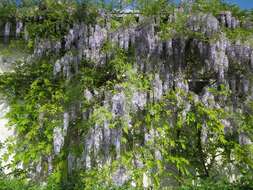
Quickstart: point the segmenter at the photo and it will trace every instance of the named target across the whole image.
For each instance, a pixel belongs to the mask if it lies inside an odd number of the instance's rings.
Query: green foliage
[[[143,176],[146,175],[153,189],[159,189],[164,187],[173,188],[171,186],[180,187],[180,184],[187,184],[187,181],[193,179],[195,185],[183,185],[180,189],[204,189],[213,184],[210,189],[233,189],[238,186],[238,189],[251,187],[250,179],[246,176],[234,182],[229,182],[227,178],[223,182],[224,173],[221,172],[223,167],[227,167],[231,162],[231,156],[237,158],[232,162],[237,163],[237,167],[248,168],[252,168],[250,158],[249,147],[244,148],[234,139],[228,138],[228,134],[224,135],[224,127],[220,120],[227,118],[227,116],[221,108],[214,108],[208,107],[194,98],[194,94],[188,94],[178,89],[178,90],[169,92],[161,101],[149,104],[141,113],[142,117],[137,114],[131,115],[132,127],[128,127],[124,128],[124,120],[118,120],[116,125],[122,125],[123,129],[122,145],[128,145],[122,151],[120,160],[114,161],[109,167],[105,166],[103,167],[85,171],[82,176],[85,189],[114,189],[112,181],[112,175],[118,168],[122,167],[128,172],[129,178],[125,185],[120,188],[126,189],[132,189],[131,181],[135,181],[135,185],[134,189],[143,189]],[[95,121],[102,124],[106,121],[110,122],[112,127],[115,122],[110,112],[103,107],[98,108],[100,109],[95,109],[93,116]],[[228,94],[226,87],[220,87],[219,90],[209,89],[215,96],[227,96]],[[186,111],[187,103],[191,103],[191,109]],[[203,133],[206,133],[207,139],[203,141]],[[141,167],[136,167],[135,162],[140,163]],[[147,141],[146,135],[151,136]],[[250,173],[251,169],[244,171]],[[203,126],[205,126],[206,131],[203,131]]]
[[[160,30],[160,36],[163,40],[170,39],[175,37],[175,38],[182,35],[187,35],[186,33],[188,30],[186,28],[187,15],[185,13],[177,12],[179,13],[175,13],[177,18],[177,19],[171,22],[169,22],[161,23]]]
[[[39,11],[36,11],[34,16],[35,20],[31,20],[28,25],[28,31],[31,38],[34,39],[37,37],[46,38],[58,39],[68,32],[67,31],[67,30],[72,22],[73,22],[72,18],[71,5],[67,4],[59,3],[56,1],[45,1],[45,2],[41,4],[38,10]],[[41,18],[39,21],[36,19]]]
[[[8,45],[8,46],[1,44],[0,45],[0,54],[5,57],[9,57],[10,59],[14,57],[21,58],[22,58],[27,55],[31,51],[27,48],[27,44],[22,40],[11,40]]]
[[[167,16],[171,13],[173,9],[173,5],[171,1],[163,0],[138,0],[136,4],[137,8],[140,12],[146,16],[152,16],[157,15]]]
[[[182,189],[252,189],[252,145],[240,145],[238,141],[239,133],[245,133],[252,141],[253,107],[252,101],[248,100],[246,108],[242,113],[233,115],[225,112],[224,107],[208,106],[197,99],[195,93],[187,93],[179,89],[171,90],[158,101],[150,101],[143,110],[138,109],[137,113],[132,113],[122,116],[115,116],[101,102],[107,94],[113,95],[122,92],[126,97],[126,108],[132,100],[133,93],[137,91],[146,93],[152,96],[152,87],[153,75],[139,73],[133,66],[135,62],[135,56],[131,49],[127,52],[109,41],[104,44],[102,52],[107,54],[107,62],[101,66],[86,60],[82,60],[74,76],[66,80],[61,76],[53,78],[53,67],[56,57],[50,56],[31,62],[18,61],[14,68],[14,72],[8,72],[0,75],[0,90],[9,104],[10,110],[7,116],[10,125],[14,127],[16,132],[16,138],[10,138],[6,145],[9,152],[4,156],[5,160],[14,155],[11,165],[15,176],[26,178],[35,171],[35,167],[40,163],[45,174],[40,180],[46,180],[46,185],[34,185],[26,181],[5,176],[0,178],[0,190],[24,189],[33,190],[37,189],[46,190],[75,189],[75,190],[96,189],[143,189],[143,178],[150,182],[150,188],[157,189],[178,187],[182,185]],[[89,25],[98,22],[99,8],[118,11],[133,3],[132,1],[116,2],[109,7],[102,1],[98,2],[86,1],[79,2],[71,1],[60,2],[51,0],[42,1],[23,1],[18,9],[13,3],[3,1],[0,5],[0,18],[5,21],[15,16],[20,19],[27,21],[27,28],[31,38],[29,44],[32,48],[35,39],[46,38],[53,40],[61,40],[71,27],[74,22],[84,22]],[[77,168],[72,173],[68,175],[67,160],[68,154],[81,155],[83,148],[81,144],[87,133],[94,125],[103,125],[105,121],[109,122],[111,128],[122,129],[121,149],[121,158],[108,165],[84,170]],[[175,12],[173,3],[163,0],[140,0],[136,2],[136,7],[143,15],[156,20],[158,32],[163,41],[172,38],[179,38],[183,36],[208,42],[210,38],[199,32],[193,32],[186,28],[189,12]],[[63,112],[74,107],[78,118],[70,122],[69,132],[71,136],[66,138],[62,153],[53,159],[54,170],[52,174],[47,173],[49,167],[46,159],[53,153],[53,132],[54,128],[62,125]],[[240,19],[246,16],[250,18],[251,13],[246,13],[234,6],[226,4],[218,0],[209,1],[199,0],[187,10],[194,12],[210,12],[216,16],[225,10],[232,10],[233,14]],[[110,21],[112,30],[116,31],[133,24],[137,24],[135,16],[131,14],[122,18],[112,16]],[[120,166],[128,172],[129,178],[125,185],[117,187],[113,183],[112,176]],[[229,38],[246,40],[252,34],[251,30],[240,28],[233,30],[224,29]],[[208,90],[217,99],[228,98],[232,96],[226,86],[222,85]],[[231,183],[226,177],[226,170],[231,164],[235,165],[237,173],[243,175]],[[230,118],[237,124],[237,133],[232,132],[224,133],[223,120]],[[198,60],[191,54],[186,58],[189,65],[186,74],[190,75],[195,67]],[[83,96],[85,90],[91,90],[93,97],[91,101]],[[171,13],[176,15],[177,19],[167,22]],[[82,114],[91,110],[90,118],[83,118]],[[18,45],[23,48],[23,43],[10,44],[10,49]],[[115,158],[115,147],[111,147],[110,154]],[[16,166],[22,163],[24,168],[19,170]],[[14,52],[4,51],[5,55],[9,55]],[[135,181],[135,188],[130,184]],[[193,180],[194,185],[187,183]],[[74,138],[74,142],[67,138]]]
[[[52,65],[48,63],[48,60],[43,60],[35,64],[31,65],[24,63],[22,66],[20,62],[15,69],[15,72],[6,73],[1,76],[0,82],[1,90],[6,95],[6,99],[9,103],[10,107],[10,111],[7,115],[10,126],[15,126],[15,130],[17,133],[16,140],[10,139],[8,145],[9,155],[16,154],[13,158],[13,167],[16,168],[16,164],[21,162],[26,166],[30,165],[31,161],[38,163],[43,156],[51,155],[53,135],[53,129],[61,123],[61,114],[63,110],[62,104],[63,102],[63,94],[60,83],[57,84],[52,77]],[[33,169],[28,167],[28,170]]]
[[[40,190],[40,188],[39,187],[28,183],[24,180],[17,179],[6,177],[8,176],[0,176],[0,189],[3,190]]]
[[[253,29],[247,29],[243,28],[239,27],[241,28],[237,28],[233,30],[229,29],[231,30],[225,28],[224,31],[225,31],[228,38],[233,41],[240,40],[242,42],[249,42],[251,46],[252,44],[253,46]]]
[[[247,11],[240,9],[240,7],[234,4],[230,4],[226,2],[223,0],[196,0],[193,5],[192,7],[192,11],[195,12],[199,12],[199,11],[207,13],[211,13],[215,16],[217,16],[223,12],[226,11],[231,11],[233,16],[237,17],[239,19],[243,18],[246,14],[247,16]],[[186,4],[185,6],[187,6]]]
[[[219,179],[218,181],[214,179],[210,178],[212,179],[198,180],[189,182],[189,184],[183,186],[177,189],[184,190],[204,190],[202,189],[209,190],[245,190],[252,189],[253,187],[252,179],[252,175],[248,173],[238,180],[231,182],[227,179]]]
[[[16,11],[16,2],[12,0],[2,0],[0,3],[0,15],[1,21],[5,21],[4,22],[12,20],[15,15]]]
[[[96,7],[93,3],[89,3],[90,2],[86,3],[82,3],[79,5],[77,5],[76,9],[73,15],[73,18],[78,21],[80,22],[84,22],[88,24],[93,24],[95,23],[98,16],[98,7]]]

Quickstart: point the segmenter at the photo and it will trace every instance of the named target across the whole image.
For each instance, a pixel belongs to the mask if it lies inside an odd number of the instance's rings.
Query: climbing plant
[[[0,75],[0,92],[8,103],[10,107],[7,117],[10,126],[14,127],[16,133],[15,137],[11,137],[4,145],[9,151],[2,157],[6,160],[11,159],[10,169],[13,171],[7,175],[1,173],[0,180],[0,189],[56,189],[138,189],[149,188],[158,189],[175,186],[184,189],[206,188],[211,185],[216,188],[210,180],[221,183],[220,187],[230,189],[234,185],[239,188],[252,188],[252,145],[238,142],[242,134],[252,141],[252,100],[245,100],[246,108],[240,113],[236,114],[227,112],[224,105],[230,101],[232,95],[228,91],[226,86],[220,85],[205,89],[218,101],[224,101],[218,105],[200,100],[194,92],[185,91],[174,86],[158,100],[154,99],[153,84],[155,77],[154,72],[144,73],[135,68],[136,56],[132,43],[127,51],[108,39],[104,44],[100,53],[106,55],[106,59],[102,64],[98,64],[94,61],[83,58],[77,62],[76,69],[70,68],[74,75],[67,78],[61,73],[56,76],[54,72],[55,63],[65,51],[61,51],[56,55],[49,53],[39,58],[33,57],[24,61],[20,60],[15,63],[13,70]],[[245,17],[252,20],[252,13],[242,11],[235,6],[229,5],[220,0],[206,1],[199,0],[190,6],[186,4],[180,5],[188,11],[181,11],[175,7],[172,1],[158,0],[146,1],[142,0],[113,2],[109,5],[104,1],[62,1],[45,0],[41,1],[23,1],[18,5],[11,1],[0,1],[0,18],[2,22],[17,20],[23,21],[29,34],[29,41],[17,40],[9,48],[23,49],[27,53],[32,53],[23,46],[27,43],[32,50],[41,39],[63,43],[66,35],[75,24],[98,25],[102,26],[106,24],[110,25],[110,32],[118,32],[129,27],[147,24],[150,18],[155,24],[155,30],[163,42],[173,39],[185,38],[201,40],[206,43],[216,39],[219,33],[210,37],[200,32],[194,32],[187,28],[187,21],[190,14],[211,12],[212,16],[218,16],[220,11],[231,10],[236,17],[241,20]],[[109,148],[112,160],[102,166],[93,161],[92,168],[81,168],[73,165],[73,174],[68,169],[70,154],[80,158],[85,150],[83,143],[88,133],[94,126],[102,126],[107,121],[110,129],[121,130],[121,143],[120,158],[118,158],[115,145]],[[125,106],[128,112],[135,91],[146,94],[149,101],[142,107],[136,108],[136,112],[121,115],[113,113],[103,102],[108,94],[112,96],[122,93],[127,102]],[[74,116],[70,118],[68,132],[71,136],[66,138],[60,155],[55,155],[53,146],[55,129],[63,124],[64,112],[69,112]],[[222,29],[231,40],[235,40],[239,38],[245,39],[252,34],[251,29],[240,27],[234,30]],[[186,55],[188,64],[187,77],[196,71],[196,67],[201,61],[197,60],[196,51]],[[120,187],[114,184],[113,178],[120,168],[127,177],[126,182]],[[232,169],[242,176],[231,183],[228,173]],[[228,118],[236,123],[236,132],[228,128],[224,123]],[[122,11],[129,11],[128,16],[120,17],[114,14]],[[137,10],[144,16],[143,20],[130,12]],[[47,185],[33,184],[36,180],[40,182],[45,181]],[[98,17],[104,13],[108,20]],[[178,19],[169,19],[172,14]],[[50,169],[49,158],[54,168]],[[86,96],[85,92],[89,92],[90,97]],[[201,77],[210,76],[205,73]],[[32,176],[37,172],[40,176]],[[84,116],[88,113],[89,117]]]

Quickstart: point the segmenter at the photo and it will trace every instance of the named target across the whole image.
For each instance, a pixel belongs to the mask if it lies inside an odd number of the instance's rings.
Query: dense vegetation
[[[17,60],[12,71],[0,75],[0,92],[10,106],[10,110],[7,115],[10,126],[14,126],[16,135],[5,142],[4,146],[8,147],[8,153],[3,156],[4,161],[12,157],[12,162],[8,166],[11,170],[9,174],[0,173],[0,190],[48,190],[119,189],[143,189],[143,175],[152,183],[153,189],[162,189],[166,184],[169,188],[184,189],[253,189],[253,145],[240,144],[238,140],[238,133],[245,130],[253,141],[253,101],[248,99],[246,110],[240,113],[231,113],[224,109],[226,103],[231,105],[230,101],[222,103],[223,99],[233,96],[227,86],[223,84],[208,89],[222,104],[221,108],[208,107],[195,98],[194,92],[185,92],[181,89],[172,89],[158,101],[153,101],[147,104],[144,109],[139,112],[130,114],[126,117],[113,117],[111,112],[100,103],[104,97],[97,97],[91,101],[82,96],[86,88],[92,91],[118,93],[114,86],[120,86],[128,97],[132,97],[132,88],[147,92],[151,91],[152,82],[156,73],[144,74],[134,70],[134,50],[125,51],[111,42],[105,42],[103,51],[112,54],[110,60],[101,67],[95,67],[96,63],[85,59],[80,61],[79,69],[72,78],[68,79],[62,77],[56,78],[53,73],[55,61],[68,52],[62,48],[58,56],[52,53],[35,60]],[[80,1],[70,0],[55,1],[51,0],[23,0],[17,5],[15,1],[4,0],[0,1],[0,22],[21,20],[26,22],[29,35],[29,41],[13,39],[12,43],[20,45],[23,52],[31,53],[38,39],[62,40],[74,23],[85,23],[91,25],[104,23],[100,15],[102,11],[116,15],[130,7],[147,18],[161,18],[157,29],[164,40],[181,36],[186,36],[190,38],[197,38],[206,42],[217,39],[217,33],[210,37],[198,32],[193,32],[186,28],[186,20],[190,14],[202,12],[217,16],[220,12],[228,10],[239,20],[248,20],[253,21],[253,12],[242,10],[236,6],[227,4],[219,0],[198,0],[192,5],[184,4],[180,5],[187,11],[179,12],[174,11],[177,5],[170,1],[164,0],[110,1],[112,2],[85,0]],[[92,169],[77,168],[69,174],[67,163],[68,152],[79,157],[82,153],[81,140],[77,138],[75,142],[67,141],[62,152],[53,159],[54,170],[48,173],[49,167],[47,161],[48,157],[53,154],[53,132],[56,127],[62,124],[62,116],[64,111],[81,104],[82,109],[78,112],[84,112],[93,107],[93,114],[86,120],[81,120],[81,113],[78,113],[76,121],[71,123],[70,133],[83,137],[91,127],[109,120],[111,129],[122,125],[123,130],[122,143],[126,145],[120,158],[102,167],[94,161]],[[130,182],[120,187],[115,185],[110,177],[122,165],[131,171],[130,176],[135,181],[134,185]],[[233,41],[241,40],[246,42],[252,35],[252,30],[242,27],[232,30],[223,27],[222,31]],[[130,14],[122,18],[111,16],[110,20],[113,31],[125,27],[136,24],[136,18]],[[225,135],[222,120],[227,118],[231,119],[237,126],[236,131],[230,130]],[[157,131],[152,139],[146,143],[142,143],[144,132],[143,126],[150,131]],[[202,143],[201,131],[204,124],[208,128],[209,138]],[[165,21],[171,13],[177,14],[178,19],[169,23]],[[143,167],[134,167],[132,163],[137,157],[143,163]],[[234,172],[240,176],[232,182],[229,177],[230,172]],[[36,167],[40,162],[42,170],[36,177]],[[118,156],[113,146],[111,152],[113,159]],[[131,118],[133,125],[129,127],[127,117]],[[189,103],[192,107],[185,113]],[[228,168],[227,172],[221,169]],[[153,154],[158,151],[160,155]],[[69,52],[75,54],[74,50]],[[146,22],[145,18],[142,24]]]

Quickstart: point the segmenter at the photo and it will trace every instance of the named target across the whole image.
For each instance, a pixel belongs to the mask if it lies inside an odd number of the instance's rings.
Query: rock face
[[[102,51],[103,44],[108,40],[114,43],[123,49],[127,51],[133,48],[135,52],[135,63],[134,67],[137,72],[154,75],[152,82],[151,89],[149,92],[136,88],[129,90],[132,94],[130,99],[122,86],[115,86],[116,94],[110,94],[110,92],[102,92],[104,97],[100,104],[111,113],[112,118],[123,117],[130,129],[131,121],[127,116],[132,112],[137,112],[143,109],[148,101],[159,101],[165,93],[172,89],[178,88],[187,92],[191,91],[196,94],[196,99],[200,100],[206,105],[219,108],[218,107],[222,106],[206,88],[212,85],[216,85],[223,84],[229,87],[233,95],[233,106],[228,106],[227,110],[235,110],[243,108],[243,101],[238,101],[240,95],[243,94],[249,99],[253,99],[253,88],[251,79],[253,67],[253,48],[242,43],[237,43],[231,42],[221,30],[221,26],[234,29],[240,25],[239,21],[234,18],[230,12],[224,12],[217,18],[211,15],[207,14],[192,15],[187,21],[187,25],[191,31],[200,33],[209,38],[215,35],[220,36],[215,40],[211,40],[207,42],[197,38],[178,37],[166,40],[162,40],[156,30],[156,25],[155,21],[151,21],[144,24],[139,23],[134,26],[126,28],[121,28],[116,31],[111,32],[109,24],[99,25],[87,25],[83,23],[76,23],[64,37],[64,44],[59,41],[53,42],[47,39],[40,39],[36,41],[36,45],[32,57],[39,58],[45,55],[55,54],[61,57],[55,62],[53,74],[56,79],[62,77],[68,81],[77,74],[80,66],[80,60],[86,59],[95,63],[95,67],[100,67],[107,63],[110,55]],[[120,158],[122,146],[121,141],[123,130],[122,126],[110,127],[110,119],[106,119],[102,122],[95,123],[93,128],[89,129],[85,137],[81,142],[84,150],[79,159],[75,157],[70,153],[68,156],[68,171],[78,166],[88,169],[94,166],[104,164]],[[63,116],[63,125],[54,129],[54,156],[59,155],[69,134],[70,122],[75,121],[76,115],[75,109],[80,109],[76,105],[73,111],[66,110]],[[127,180],[126,169],[120,168],[115,173],[113,179],[117,185],[121,185]],[[89,102],[101,94],[86,89],[84,93],[85,99]],[[17,22],[16,27],[16,36],[19,37],[25,25],[21,22]],[[91,108],[82,113],[82,119],[87,120],[95,110]],[[4,35],[7,41],[10,34],[11,27],[10,23],[6,23]],[[243,144],[247,144],[251,143],[246,134],[242,133],[239,140]],[[244,74],[239,73],[233,68],[240,67],[245,70]],[[228,128],[233,127],[231,123],[225,121]],[[115,155],[111,154],[110,149],[112,146],[115,151]],[[205,132],[201,141],[206,141]],[[162,159],[158,152],[157,152],[157,158]],[[145,185],[148,179],[144,176]],[[203,125],[203,131],[207,130]],[[77,51],[73,54],[71,50]],[[50,172],[53,166],[50,165]]]

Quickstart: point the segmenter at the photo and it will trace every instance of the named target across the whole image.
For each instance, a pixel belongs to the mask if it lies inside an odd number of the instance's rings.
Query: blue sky
[[[253,7],[253,0],[227,0],[227,2],[235,4],[238,4],[241,8],[246,9],[252,9]]]

